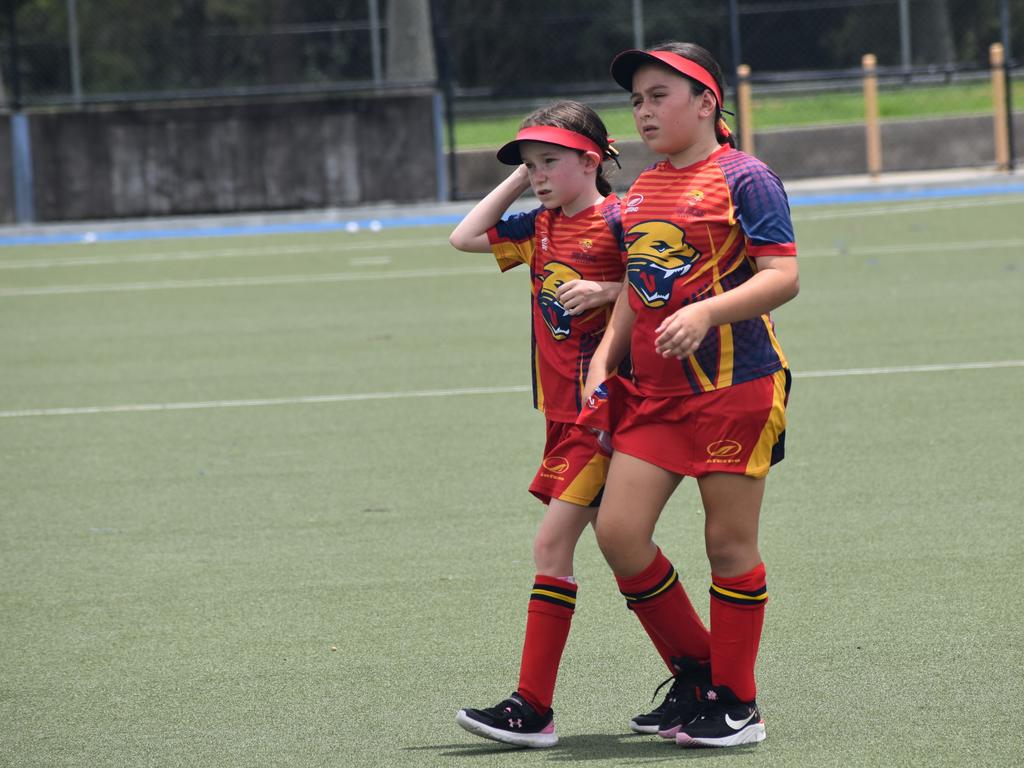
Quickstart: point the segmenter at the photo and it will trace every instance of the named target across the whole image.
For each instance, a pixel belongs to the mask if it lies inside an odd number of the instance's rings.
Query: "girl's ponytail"
[[[721,114],[721,110],[718,111],[715,128],[715,134],[719,144],[729,144],[734,150],[737,146],[735,138]]]

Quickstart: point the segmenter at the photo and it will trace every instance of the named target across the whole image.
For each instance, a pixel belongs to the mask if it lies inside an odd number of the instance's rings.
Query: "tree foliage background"
[[[83,90],[88,94],[144,93],[360,82],[372,79],[368,0],[76,0]],[[610,84],[606,68],[613,52],[633,46],[632,0],[434,0],[435,17],[444,21],[439,31],[458,88],[497,93],[541,93],[560,85],[581,83]],[[898,0],[749,0],[741,3],[742,58],[758,73],[856,68],[863,53],[874,52],[883,66],[900,64]],[[987,66],[987,45],[1001,39],[999,0],[910,0],[914,66]],[[71,93],[68,0],[10,0],[17,23],[20,84],[27,101]],[[716,53],[725,66],[732,60],[727,4],[718,0],[643,0],[644,36],[648,45],[668,39],[697,40]],[[0,16],[0,74],[5,85],[10,83],[10,11]],[[1024,0],[1011,0],[1013,51],[1024,50]],[[378,0],[381,22],[387,20],[388,5],[429,0]]]

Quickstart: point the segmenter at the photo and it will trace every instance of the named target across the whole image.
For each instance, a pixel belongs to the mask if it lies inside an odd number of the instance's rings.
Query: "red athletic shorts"
[[[790,385],[790,374],[786,369],[774,374],[706,393],[666,397],[643,397],[630,381],[616,377],[606,382],[607,398],[590,401],[581,414],[579,424],[612,432],[611,444],[614,450],[636,457],[677,474],[696,477],[716,472],[736,473],[758,478],[766,476],[770,467],[782,460],[784,454],[786,407]]]
[[[529,490],[546,505],[553,498],[586,507],[599,506],[610,457],[609,453],[602,450],[594,432],[571,423],[558,422],[547,420],[545,451],[541,463]]]

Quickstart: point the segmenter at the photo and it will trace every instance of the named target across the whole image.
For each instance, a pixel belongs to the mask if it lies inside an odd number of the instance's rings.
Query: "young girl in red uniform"
[[[627,280],[605,335],[592,360],[585,393],[593,392],[629,350],[633,366],[631,378],[609,378],[604,408],[591,399],[579,422],[601,426],[603,410],[612,401],[618,414],[611,441],[614,449],[596,527],[598,542],[630,607],[641,617],[652,639],[679,658],[668,710],[662,716],[659,733],[683,745],[726,746],[763,741],[766,731],[756,703],[754,671],[767,597],[765,570],[758,548],[758,521],[768,468],[782,458],[790,374],[768,313],[798,294],[796,251],[787,198],[780,181],[761,161],[736,150],[722,117],[721,69],[705,49],[689,43],[668,43],[649,51],[629,50],[614,58],[612,77],[630,92],[637,129],[647,146],[667,158],[644,171],[630,189],[621,212],[627,254]],[[710,633],[681,588],[664,591],[665,584],[677,582],[674,569],[652,540],[653,530],[668,499],[684,476],[696,477],[705,513],[705,544],[711,568]]]
[[[603,174],[602,162],[615,156],[602,121],[588,106],[566,100],[529,115],[515,139],[499,149],[498,159],[517,168],[476,206],[454,230],[449,242],[461,251],[494,253],[502,272],[523,263],[529,266],[533,296],[532,329],[534,402],[547,418],[547,435],[543,458],[529,491],[548,505],[532,548],[537,571],[530,598],[518,688],[509,698],[488,709],[460,709],[456,720],[464,729],[483,737],[520,746],[545,747],[557,743],[551,706],[557,673],[575,606],[577,586],[573,573],[573,551],[584,529],[594,521],[609,459],[592,432],[575,425],[592,356],[605,329],[612,304],[621,292],[624,271],[619,204]],[[501,220],[505,210],[530,186],[542,207]]]

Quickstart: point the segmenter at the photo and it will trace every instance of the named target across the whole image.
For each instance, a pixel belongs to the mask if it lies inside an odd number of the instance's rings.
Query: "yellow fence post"
[[[865,117],[867,160],[868,171],[871,176],[878,176],[882,169],[882,152],[880,126],[878,116],[878,94],[877,59],[874,54],[866,54],[862,57],[863,79],[863,86],[865,105]]]
[[[1009,153],[1009,140],[1006,101],[1006,81],[1004,65],[1004,49],[1001,43],[993,43],[989,48],[991,71],[993,103],[994,129],[995,159],[997,170],[1010,170]]]
[[[751,70],[749,65],[743,64],[737,67],[737,75],[738,107],[740,119],[741,139],[741,149],[751,155],[755,154],[751,92],[750,77]]]

